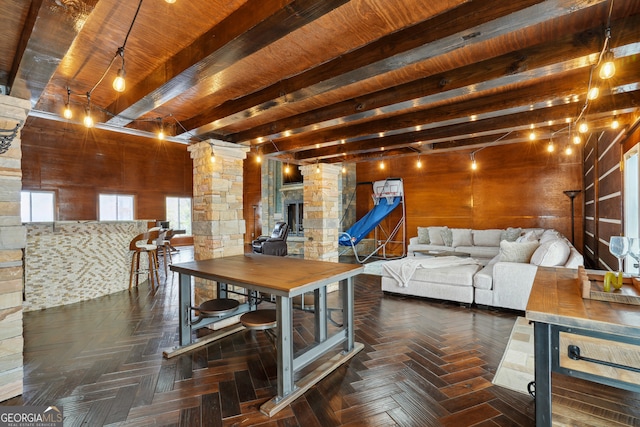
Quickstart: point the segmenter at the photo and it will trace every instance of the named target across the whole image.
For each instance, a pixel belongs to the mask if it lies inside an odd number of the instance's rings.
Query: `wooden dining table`
[[[557,267],[538,267],[526,310],[526,318],[534,324],[535,368],[535,398],[536,426],[545,427],[552,425],[552,372],[635,392],[640,392],[640,305],[627,304],[583,298],[582,285],[577,270]]]
[[[320,380],[349,360],[363,348],[362,344],[354,341],[354,277],[364,271],[363,265],[349,264],[256,254],[246,254],[235,256],[173,264],[171,270],[179,273],[180,337],[180,347],[164,354],[167,358],[207,343],[211,340],[197,340],[193,335],[194,330],[204,326],[200,322],[194,325],[191,314],[192,277],[216,281],[219,297],[227,296],[230,289],[244,288],[250,292],[262,292],[274,296],[277,314],[277,395],[261,406],[261,413],[271,416],[300,396]],[[293,338],[293,308],[292,299],[312,291],[314,295],[314,342],[305,348],[294,351]],[[327,306],[327,287],[338,282],[342,306],[342,324],[338,327],[328,328],[329,317]],[[257,309],[249,297],[235,312],[203,322],[209,325],[226,321],[240,313]],[[234,333],[242,328],[237,325],[231,325],[217,332],[217,337],[223,337],[229,329]],[[301,376],[303,369],[322,358],[313,369]]]

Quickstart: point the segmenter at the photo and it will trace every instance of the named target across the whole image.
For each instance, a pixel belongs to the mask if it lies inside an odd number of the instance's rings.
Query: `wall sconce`
[[[12,129],[0,129],[0,154],[3,154],[8,151],[12,142],[17,135],[19,129],[22,123],[20,122]]]

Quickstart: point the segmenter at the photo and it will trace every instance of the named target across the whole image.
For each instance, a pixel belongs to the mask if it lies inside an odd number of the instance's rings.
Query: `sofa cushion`
[[[468,253],[471,257],[476,258],[490,259],[496,256],[499,252],[499,247],[495,246],[459,246],[454,249],[454,252],[464,253]]]
[[[485,230],[473,230],[473,245],[478,246],[493,246],[498,247],[500,244],[500,239],[502,234],[502,230],[498,229],[487,229]]]
[[[453,234],[451,229],[447,228],[441,230],[441,236],[443,240],[445,246],[451,247],[453,244]]]
[[[521,236],[522,230],[521,228],[516,228],[510,227],[502,231],[501,236],[501,240],[506,240],[512,242],[514,242]]]
[[[511,242],[504,240],[500,242],[500,260],[506,262],[529,263],[534,253],[539,246],[538,242]]]
[[[584,259],[583,255],[578,252],[575,248],[571,247],[570,252],[570,254],[564,266],[566,268],[577,269],[579,265],[580,266],[584,266]]]
[[[418,240],[417,243],[420,244],[430,244],[429,233],[428,228],[426,227],[417,227],[418,236]]]
[[[545,266],[549,267],[556,266],[563,266],[567,261],[570,254],[570,247],[562,238],[557,238],[552,240],[548,240],[542,243],[535,251],[531,257],[530,263],[539,266]]]
[[[431,226],[433,227],[428,227],[429,237],[430,241],[432,245],[438,245],[445,246],[445,244],[441,234],[443,229],[448,228],[445,226]]]
[[[439,283],[456,286],[473,286],[473,278],[475,273],[479,270],[480,266],[476,264],[469,264],[443,268],[417,268],[410,282],[426,282]],[[413,284],[409,284],[409,287],[416,286]],[[384,276],[389,274],[383,271]]]
[[[452,247],[467,246],[472,246],[473,244],[472,230],[470,229],[456,228],[451,229],[452,237]]]
[[[539,240],[540,244],[542,244],[546,242],[558,239],[562,237],[558,231],[554,230],[545,230],[541,236],[540,235]]]
[[[474,287],[480,289],[492,290],[493,278],[493,268],[495,264],[492,262],[475,274],[474,279]]]

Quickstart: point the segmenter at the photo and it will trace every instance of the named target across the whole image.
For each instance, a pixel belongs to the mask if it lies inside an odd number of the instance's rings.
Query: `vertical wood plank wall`
[[[94,128],[90,129],[68,123],[29,118],[23,133],[23,190],[55,191],[57,206],[56,220],[96,220],[98,216],[98,197],[99,193],[118,194],[133,194],[135,198],[135,219],[164,219],[166,214],[165,197],[192,197],[192,163],[186,145],[167,141],[157,141],[142,137],[114,133]]]
[[[618,261],[609,251],[608,243],[611,236],[624,234],[624,202],[622,161],[624,153],[640,141],[640,131],[636,127],[635,131],[623,130],[619,132],[608,131],[591,137],[585,145],[584,156],[585,219],[584,242],[584,252],[585,264],[591,268],[616,270],[618,266]]]

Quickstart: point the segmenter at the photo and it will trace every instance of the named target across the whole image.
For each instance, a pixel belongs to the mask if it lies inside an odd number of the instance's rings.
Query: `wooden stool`
[[[237,310],[239,306],[239,301],[234,299],[226,298],[219,298],[205,301],[197,307],[191,307],[192,310],[198,311],[198,318],[194,321],[190,324],[195,324],[204,318],[217,317],[231,313]]]
[[[146,232],[147,233],[142,233],[132,239],[130,243],[130,250],[132,253],[129,290],[131,290],[133,283],[133,277],[136,276],[135,286],[138,287],[138,276],[141,274],[148,274],[150,285],[151,283],[152,290],[155,290],[155,285],[159,283],[159,276],[157,268],[158,263],[157,256],[157,246],[148,242],[154,238],[154,233]],[[144,252],[148,257],[148,270],[142,270],[140,267],[140,254]],[[155,233],[155,237],[157,238],[157,233]]]
[[[246,328],[250,330],[263,330],[273,345],[275,346],[275,340],[276,336],[273,330],[277,325],[277,311],[274,309],[262,309],[260,310],[250,311],[241,315],[239,321]]]

